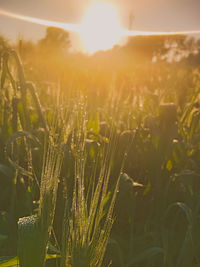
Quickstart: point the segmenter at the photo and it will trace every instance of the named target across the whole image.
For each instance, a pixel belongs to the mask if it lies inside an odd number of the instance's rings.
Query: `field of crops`
[[[36,44],[21,40],[16,45],[11,45],[2,37],[0,41],[0,267],[19,265],[22,267],[63,266],[82,267],[109,266],[120,267],[200,267],[200,69],[200,42],[195,39],[188,39],[184,36],[166,37],[132,37],[124,47],[115,46],[112,50],[97,53],[92,56],[67,52],[70,45],[67,33],[59,29],[49,28],[46,37]]]

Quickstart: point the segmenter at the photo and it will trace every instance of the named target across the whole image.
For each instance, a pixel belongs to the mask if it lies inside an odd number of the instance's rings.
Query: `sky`
[[[199,15],[200,9],[200,0],[108,0],[103,2],[112,3],[117,9],[119,14],[121,25],[126,28],[128,28],[129,22],[129,16],[132,11],[135,15],[133,30],[160,31],[172,31],[195,30],[200,30],[200,19]],[[30,16],[45,19],[70,23],[80,23],[83,16],[89,5],[95,1],[93,0],[0,0],[0,9],[17,13],[21,15]],[[0,16],[0,34],[2,34],[12,41],[22,37],[29,40],[35,41],[42,38],[45,34],[45,27],[14,19]]]

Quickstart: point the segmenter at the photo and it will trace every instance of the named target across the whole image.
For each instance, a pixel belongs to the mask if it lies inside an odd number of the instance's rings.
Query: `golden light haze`
[[[121,38],[123,33],[122,29],[120,25],[120,19],[114,6],[105,2],[96,2],[89,7],[86,13],[83,18],[82,22],[80,26],[80,33],[81,39],[85,48],[87,52],[93,53],[99,50],[106,50],[111,48],[118,43]]]
[[[107,50],[118,44],[123,37],[134,36],[164,35],[176,35],[199,34],[200,30],[180,31],[149,31],[131,30],[122,28],[120,21],[120,17],[115,6],[109,3],[97,1],[90,5],[83,16],[80,24],[66,23],[42,19],[21,15],[3,10],[0,10],[0,15],[37,24],[45,26],[52,26],[64,29],[66,31],[78,33],[81,40],[82,46],[82,50],[87,53],[94,53],[100,50]]]

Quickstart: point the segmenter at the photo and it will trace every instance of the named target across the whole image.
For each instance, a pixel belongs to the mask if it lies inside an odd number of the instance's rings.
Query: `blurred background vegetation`
[[[16,256],[18,252],[18,236],[17,223],[20,218],[37,214],[41,204],[40,186],[44,151],[45,136],[53,122],[55,109],[58,113],[66,109],[66,118],[73,117],[65,121],[60,119],[56,135],[60,132],[65,122],[69,125],[74,124],[68,131],[68,139],[64,141],[63,161],[60,168],[57,198],[53,223],[54,230],[49,242],[49,253],[62,253],[70,242],[63,244],[63,222],[66,218],[66,196],[70,204],[73,198],[73,183],[77,163],[84,168],[83,176],[86,199],[90,199],[92,194],[91,184],[98,184],[99,173],[105,164],[102,156],[108,149],[113,156],[108,160],[109,178],[102,214],[108,214],[114,188],[120,174],[119,186],[114,211],[114,221],[102,266],[114,266],[177,267],[200,266],[200,86],[200,40],[184,36],[168,36],[130,37],[124,46],[115,46],[112,50],[98,52],[90,56],[72,51],[68,32],[56,28],[48,27],[44,38],[35,43],[21,39],[14,45],[6,41],[4,37],[0,38],[0,217],[0,256]],[[81,143],[84,147],[84,167],[80,164],[76,151],[81,151]],[[63,266],[58,259],[47,261],[46,266]],[[70,266],[101,266],[85,263],[75,262]],[[88,201],[85,206],[91,207]]]

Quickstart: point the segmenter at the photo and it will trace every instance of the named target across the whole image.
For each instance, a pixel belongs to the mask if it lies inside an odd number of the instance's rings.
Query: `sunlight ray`
[[[80,24],[66,23],[48,20],[36,18],[35,17],[25,16],[18,14],[6,11],[0,9],[0,15],[20,20],[45,26],[52,26],[64,29],[65,30],[79,33],[82,29],[82,25]],[[142,36],[161,35],[183,35],[196,34],[200,34],[200,30],[196,30],[178,31],[146,31],[132,30],[122,29],[122,27],[120,33],[122,37],[125,36]]]
[[[160,35],[158,36],[169,35],[187,35],[200,34],[200,30],[181,31],[162,31],[164,32],[158,31],[147,31],[131,30],[123,30],[123,35],[126,36],[156,36]]]
[[[124,37],[139,36],[161,36],[170,35],[168,36],[177,35],[191,35],[200,34],[200,30],[174,31],[148,31],[130,30],[124,29],[120,26],[119,21],[116,21],[117,17],[113,17],[113,24],[106,26],[109,22],[109,16],[107,19],[106,23],[101,23],[101,20],[99,20],[95,23],[93,25],[91,20],[94,20],[98,13],[91,14],[89,13],[90,16],[88,17],[79,24],[67,23],[60,22],[42,19],[37,18],[18,14],[10,12],[0,9],[0,15],[32,23],[45,26],[51,26],[61,28],[67,31],[72,32],[78,33],[81,38],[87,45],[86,49],[89,53],[93,53],[99,50],[106,50],[112,47],[118,43],[120,39]],[[111,12],[106,15],[114,16],[115,14]]]
[[[32,23],[45,26],[52,26],[56,27],[61,28],[68,31],[77,32],[79,31],[79,25],[77,24],[65,23],[53,21],[42,19],[26,16],[25,16],[18,14],[10,12],[5,11],[0,9],[0,15],[16,19]]]

